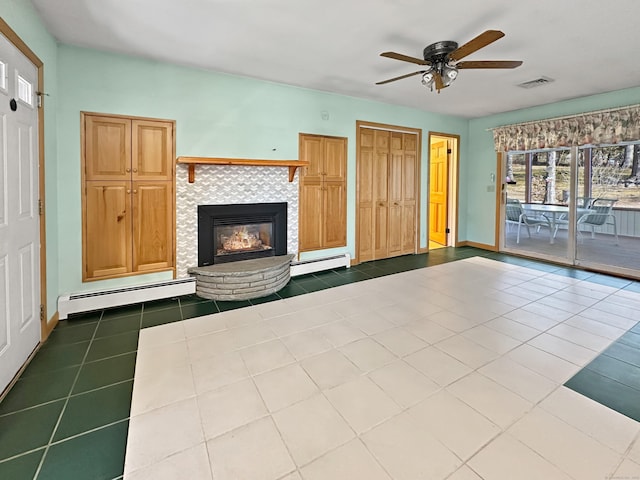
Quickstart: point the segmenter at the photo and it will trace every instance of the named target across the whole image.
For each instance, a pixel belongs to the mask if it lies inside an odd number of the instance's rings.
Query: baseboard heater
[[[129,287],[92,292],[87,292],[58,296],[58,311],[60,320],[67,319],[69,314],[84,312],[148,301],[195,293],[195,278],[184,278]]]
[[[312,260],[293,262],[291,262],[290,275],[293,277],[330,269],[344,267],[349,268],[351,258],[349,254],[345,254],[328,257]]]

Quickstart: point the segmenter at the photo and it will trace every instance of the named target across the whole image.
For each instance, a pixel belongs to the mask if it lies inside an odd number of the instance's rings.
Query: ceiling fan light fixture
[[[457,78],[458,74],[458,69],[453,66],[445,65],[442,69],[441,77],[443,81],[443,85],[448,86]]]
[[[432,89],[434,82],[434,78],[433,73],[430,72],[432,71],[426,71],[422,76],[422,78],[421,83],[426,87]]]
[[[445,67],[444,72],[445,76],[446,76],[452,80],[456,79],[458,74],[458,70],[454,67]]]

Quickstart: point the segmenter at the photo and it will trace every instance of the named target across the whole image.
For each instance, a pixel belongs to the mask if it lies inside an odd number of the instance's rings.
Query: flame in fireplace
[[[251,232],[246,226],[241,226],[232,231],[230,236],[221,236],[222,249],[218,251],[218,255],[238,252],[271,249],[272,247],[263,243],[259,236],[259,234]]]

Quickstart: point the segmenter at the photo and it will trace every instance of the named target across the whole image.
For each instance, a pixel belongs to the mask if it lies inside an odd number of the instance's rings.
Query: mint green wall
[[[49,95],[45,100],[45,182],[46,188],[45,197],[46,219],[47,263],[47,312],[50,318],[57,310],[57,297],[59,293],[59,265],[57,253],[58,243],[57,177],[56,140],[56,127],[57,77],[57,45],[55,39],[47,32],[30,2],[23,0],[0,0],[0,15],[4,20],[29,47],[44,64],[44,82],[45,90]]]
[[[495,194],[487,192],[486,188],[489,184],[489,175],[496,172],[496,154],[494,149],[492,132],[487,130],[493,127],[529,121],[636,104],[640,103],[640,87],[580,98],[476,119],[469,121],[468,152],[461,166],[461,183],[464,182],[467,198],[461,204],[467,204],[465,237],[471,241],[493,245],[494,241],[495,209],[496,205]]]
[[[58,108],[59,206],[60,210],[59,227],[64,234],[59,249],[60,263],[66,267],[60,271],[60,292],[91,290],[150,281],[167,275],[158,274],[82,284],[81,278],[80,118],[80,111],[86,111],[174,119],[177,123],[177,155],[278,159],[296,159],[298,155],[298,132],[348,137],[348,244],[346,249],[333,249],[330,253],[347,251],[353,255],[355,248],[355,129],[356,119],[423,129],[423,142],[421,180],[421,223],[420,244],[426,246],[426,182],[428,154],[427,135],[430,130],[461,135],[461,161],[466,155],[467,120],[354,98],[289,86],[161,63],[74,47],[61,45],[58,52],[59,103]],[[322,120],[322,111],[329,114],[329,120]],[[428,95],[422,89],[418,89],[416,95]]]
[[[45,63],[45,90],[51,95],[45,99],[45,151],[47,262],[47,306],[50,314],[55,311],[58,294],[141,283],[166,278],[166,273],[82,284],[81,278],[80,147],[80,110],[174,119],[177,123],[177,155],[296,159],[298,132],[322,134],[348,137],[348,247],[320,253],[355,252],[355,121],[362,120],[423,129],[421,180],[421,221],[420,246],[426,246],[426,212],[428,145],[427,132],[434,131],[461,135],[458,239],[493,245],[495,195],[487,189],[493,185],[489,176],[497,171],[490,127],[638,103],[640,99],[640,87],[476,119],[471,121],[349,97],[205,71],[57,44],[47,32],[30,3],[25,0],[0,0],[0,15]],[[322,120],[323,111],[329,114],[329,120]]]

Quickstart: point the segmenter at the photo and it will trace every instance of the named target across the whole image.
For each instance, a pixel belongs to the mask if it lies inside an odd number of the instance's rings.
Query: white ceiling
[[[640,62],[637,55],[640,42],[640,3],[636,0],[534,0],[453,0],[437,2],[420,0],[32,0],[51,34],[63,43],[122,53],[136,56],[412,107],[427,111],[471,118],[640,85]],[[381,52],[390,50],[421,58],[424,46],[438,41],[452,40],[462,44],[488,29],[503,30],[505,37],[469,56],[464,60],[521,60],[525,63],[515,70],[462,70],[453,85],[440,93],[430,92],[420,84],[420,75],[377,87],[374,82],[420,70],[419,66],[378,56]],[[515,85],[542,76],[551,77],[556,82],[528,90]]]

